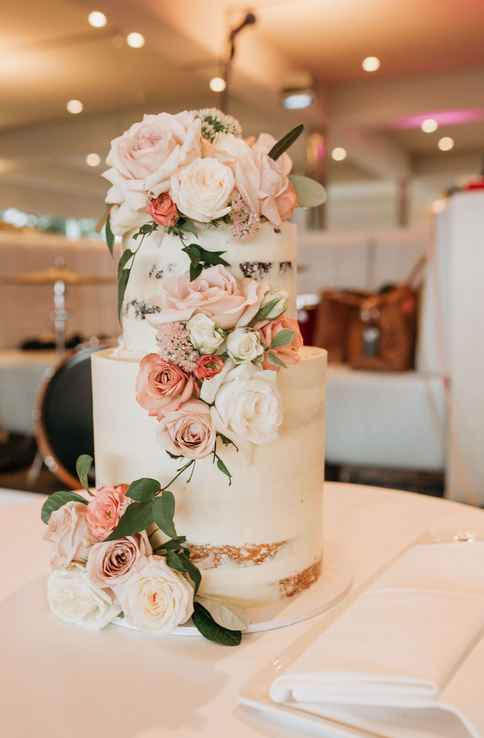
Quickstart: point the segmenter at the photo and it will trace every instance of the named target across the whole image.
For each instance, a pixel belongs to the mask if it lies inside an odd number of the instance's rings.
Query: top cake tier
[[[145,237],[142,244],[131,237],[125,237],[125,246],[135,250],[138,246],[125,296],[122,313],[123,333],[120,346],[120,352],[132,358],[140,357],[156,349],[155,332],[149,321],[149,316],[155,314],[159,309],[156,304],[157,289],[161,279],[186,273],[190,267],[190,260],[182,248],[187,245],[197,244],[207,251],[224,252],[223,257],[229,264],[229,268],[236,278],[247,277],[270,282],[271,288],[285,290],[288,295],[288,314],[295,318],[296,276],[297,268],[296,225],[286,222],[277,231],[271,223],[264,223],[253,238],[242,242],[234,240],[230,227],[224,225],[200,227],[196,236],[191,234],[184,234],[184,242],[177,236],[160,229]]]

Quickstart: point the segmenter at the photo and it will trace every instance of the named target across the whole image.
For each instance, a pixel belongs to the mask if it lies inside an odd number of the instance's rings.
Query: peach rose
[[[87,573],[92,584],[101,588],[112,587],[125,582],[132,572],[133,567],[140,558],[152,555],[152,549],[147,534],[143,531],[142,533],[112,541],[96,543],[90,548],[87,564]]]
[[[161,423],[160,437],[163,448],[176,455],[182,455],[188,458],[197,459],[207,456],[211,453],[215,445],[216,435],[211,419],[209,406],[200,400],[193,400],[185,403],[179,410],[166,414]]]
[[[224,366],[224,361],[221,356],[205,355],[200,357],[194,370],[195,375],[199,380],[209,379],[220,373]]]
[[[245,278],[238,282],[232,273],[224,265],[217,265],[204,270],[197,279],[190,281],[187,275],[168,277],[162,280],[157,296],[151,301],[160,307],[161,311],[150,316],[149,321],[156,327],[164,323],[179,321],[187,321],[196,313],[202,313],[212,318],[218,327],[225,329],[232,328],[238,325],[247,325],[259,310],[263,298],[268,289],[268,284]]]
[[[303,345],[303,339],[297,321],[285,316],[283,316],[273,321],[269,322],[260,329],[261,341],[265,348],[269,349],[274,338],[283,330],[292,330],[293,336],[290,342],[282,346],[270,349],[274,354],[286,364],[294,364],[300,362],[300,350]],[[264,369],[278,369],[265,353],[263,364]]]
[[[294,211],[297,206],[297,196],[296,191],[292,183],[290,181],[287,188],[281,195],[280,193],[275,202],[281,221],[288,221],[292,216]]]
[[[55,546],[53,555],[51,559],[51,564],[54,568],[67,567],[73,562],[84,563],[87,559],[90,546],[95,543],[95,539],[91,533],[87,520],[87,505],[79,502],[70,501],[52,513],[49,519],[48,526],[44,538]]]
[[[151,199],[147,207],[147,211],[152,217],[155,222],[162,226],[167,227],[174,226],[178,218],[178,212],[175,204],[168,193],[161,193],[157,198]]]
[[[140,363],[136,383],[136,398],[139,405],[148,411],[150,416],[157,417],[159,421],[165,413],[178,409],[181,405],[192,397],[195,387],[193,378],[189,376],[178,366],[167,361],[157,354],[152,353],[145,356]]]
[[[86,516],[91,534],[96,541],[102,541],[109,536],[111,532],[115,529],[126,508],[129,503],[129,499],[125,497],[129,485],[123,484],[116,486],[104,486],[97,489],[94,496],[90,500],[87,506],[87,511]]]

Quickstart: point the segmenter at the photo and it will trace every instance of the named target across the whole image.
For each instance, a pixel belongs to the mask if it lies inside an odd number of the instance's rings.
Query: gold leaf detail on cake
[[[286,597],[292,597],[310,587],[320,576],[322,563],[321,560],[303,570],[291,576],[285,578],[279,581],[279,588],[282,595]]]
[[[280,541],[280,542],[257,544],[245,544],[240,547],[229,545],[214,546],[204,545],[190,544],[190,559],[201,569],[210,569],[217,568],[225,564],[232,564],[243,567],[260,565],[269,559],[273,558],[288,541]]]

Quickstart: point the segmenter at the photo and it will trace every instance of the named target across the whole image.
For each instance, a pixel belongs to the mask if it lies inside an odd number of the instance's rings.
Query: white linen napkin
[[[271,700],[289,707],[352,726],[356,735],[376,734],[394,738],[484,738],[484,702],[481,689],[474,684],[484,676],[484,580],[484,542],[417,545],[408,550],[285,671],[273,681],[270,690]]]

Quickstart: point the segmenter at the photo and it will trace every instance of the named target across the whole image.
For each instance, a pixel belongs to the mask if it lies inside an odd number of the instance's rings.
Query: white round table
[[[49,546],[41,540],[45,528],[38,517],[43,497],[0,490],[0,535],[2,555],[0,561],[0,626],[2,633],[0,680],[0,736],[7,738],[221,738],[294,738],[307,734],[284,728],[239,705],[238,696],[246,683],[318,621],[314,620],[271,632],[246,636],[239,648],[220,647],[198,638],[155,639],[114,627],[94,633],[53,621],[46,640],[36,635],[36,613],[28,610],[28,587],[48,570]],[[469,529],[484,531],[484,511],[450,502],[409,493],[360,486],[328,483],[325,489],[325,534],[350,562],[354,577],[353,593],[337,608],[319,618],[321,625],[337,615],[340,609],[346,607],[366,581],[416,538],[429,529]]]

